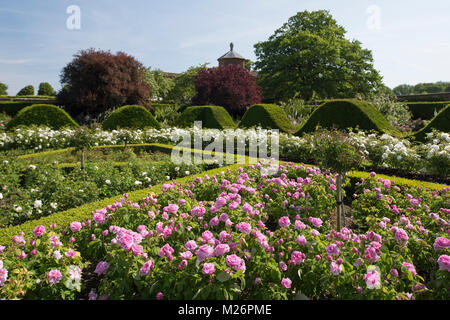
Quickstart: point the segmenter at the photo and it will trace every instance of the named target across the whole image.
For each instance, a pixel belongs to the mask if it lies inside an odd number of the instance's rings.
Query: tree
[[[7,95],[7,91],[8,87],[6,84],[0,82],[0,95]]]
[[[162,70],[156,69],[152,70],[150,66],[146,71],[146,80],[149,86],[152,95],[152,99],[157,100],[166,100],[167,96],[170,91],[174,86],[174,80],[165,74]]]
[[[43,83],[40,83],[38,91],[38,95],[49,96],[55,96],[56,94],[56,93],[53,88],[50,84],[46,82],[41,82]]]
[[[191,67],[186,71],[178,75],[174,79],[174,85],[167,95],[167,99],[172,100],[176,103],[183,106],[189,105],[196,94],[195,83],[196,76],[199,72],[207,67],[207,62],[196,67]]]
[[[31,85],[29,85],[25,87],[20,90],[17,94],[17,96],[21,96],[34,95],[34,87]]]
[[[248,106],[261,102],[261,88],[256,83],[256,78],[248,71],[239,66],[232,65],[222,66],[214,68],[200,70],[196,78],[195,87],[197,94],[193,100],[193,104],[204,105],[215,105],[224,107],[232,116],[242,116],[245,112]]]
[[[146,69],[142,64],[133,57],[122,52],[118,52],[114,55],[108,51],[97,51],[91,48],[87,50],[83,50],[74,55],[74,59],[66,66],[63,69],[60,76],[60,81],[63,88],[57,95],[58,103],[63,106],[75,118],[79,121],[84,118],[92,117],[96,117],[109,110],[125,105],[142,105],[148,108],[151,106],[151,99],[150,90],[145,78]]]
[[[397,95],[407,95],[412,94],[412,93],[414,86],[406,84],[401,84],[393,89],[394,93]]]
[[[370,95],[381,83],[381,77],[372,64],[373,60],[371,51],[362,48],[360,41],[344,39],[345,29],[337,24],[327,10],[299,12],[294,16],[265,41],[255,44],[255,52],[257,59],[255,67],[258,72],[258,84],[263,88],[263,100],[269,101],[286,100],[294,97],[297,91],[304,100],[309,100],[315,93],[318,98],[349,98],[359,94],[366,96]]]

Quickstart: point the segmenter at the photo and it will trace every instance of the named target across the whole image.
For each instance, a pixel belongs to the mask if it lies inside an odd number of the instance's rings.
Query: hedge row
[[[38,125],[44,125],[53,129],[56,130],[66,127],[70,127],[75,128],[80,126],[69,116],[69,114],[62,109],[58,107],[53,105],[41,104],[33,104],[35,105],[28,106],[19,111],[19,112],[7,125],[7,129],[10,130],[18,126],[25,125],[23,126]]]
[[[433,129],[444,132],[450,132],[450,104],[445,107],[446,108],[441,109],[437,115],[423,128],[412,135],[418,141],[424,141],[426,137],[426,134],[432,132]]]
[[[283,132],[291,133],[296,129],[292,125],[284,109],[276,105],[270,104],[257,104],[250,107],[246,112],[239,123],[239,128],[248,128],[256,126],[259,126],[266,129],[277,129]]]
[[[186,127],[194,125],[194,121],[202,121],[202,127],[206,128],[217,129],[232,129],[236,127],[235,123],[230,115],[226,110],[226,109],[220,106],[190,106],[183,111],[179,119],[178,124],[181,127]]]
[[[435,116],[435,112],[438,112],[446,106],[450,104],[450,101],[442,101],[438,102],[404,102],[408,107],[412,114],[414,120],[415,119],[429,120],[431,119]]]
[[[34,100],[30,100],[28,101],[0,101],[0,113],[5,113],[10,116],[13,117],[21,110],[26,107],[34,104],[41,103],[43,102],[41,101]]]
[[[370,104],[366,102],[353,99],[338,99],[334,100],[330,100],[320,106],[314,111],[306,122],[295,135],[300,136],[304,133],[314,132],[318,125],[325,128],[336,127],[342,129],[353,128],[358,127],[363,130],[372,130],[397,136],[400,134],[396,129],[392,127],[383,115],[374,107]]]
[[[161,127],[159,123],[149,111],[145,107],[137,105],[127,105],[119,108],[113,112],[103,121],[102,125],[103,129],[108,130],[112,130],[120,128],[139,129],[151,128],[155,128],[159,129]]]

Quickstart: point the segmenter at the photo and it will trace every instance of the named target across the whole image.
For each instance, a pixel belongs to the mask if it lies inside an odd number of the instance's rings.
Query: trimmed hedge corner
[[[113,130],[119,128],[139,129],[152,128],[160,129],[161,127],[159,123],[149,111],[145,107],[137,105],[127,105],[119,108],[110,114],[108,118],[103,121],[102,126],[104,130]]]
[[[295,130],[288,117],[284,110],[280,107],[276,105],[270,104],[255,104],[248,109],[242,118],[239,124],[239,128],[247,128],[255,126],[259,126],[265,129],[277,129],[281,131],[289,133]]]
[[[358,127],[363,130],[374,130],[379,132],[397,136],[400,134],[397,130],[393,128],[380,112],[370,104],[366,102],[353,99],[338,99],[328,101],[317,108],[311,115],[307,122],[294,134],[300,136],[304,133],[314,132],[318,125],[324,128],[336,127],[341,129],[354,128]]]
[[[50,127],[52,129],[56,130],[60,129],[64,127],[80,127],[69,115],[69,114],[62,109],[54,105],[44,104],[33,104],[35,105],[28,106],[19,111],[17,115],[7,124],[7,131],[21,125],[28,126],[33,125]]]
[[[439,112],[441,110],[446,106],[450,104],[450,101],[441,101],[439,102],[404,102],[408,107],[411,113],[412,113],[413,119],[417,119],[421,118],[423,120],[428,120],[432,119],[435,115],[434,114],[435,112]]]
[[[424,141],[426,137],[426,134],[432,132],[433,129],[444,132],[450,132],[450,104],[449,104],[438,113],[431,121],[428,125],[423,128],[412,135],[418,141]]]
[[[181,115],[179,119],[178,125],[181,127],[188,127],[193,125],[195,121],[202,121],[202,127],[206,128],[219,129],[228,129],[235,128],[236,126],[232,118],[225,108],[218,106],[192,106],[185,109]]]

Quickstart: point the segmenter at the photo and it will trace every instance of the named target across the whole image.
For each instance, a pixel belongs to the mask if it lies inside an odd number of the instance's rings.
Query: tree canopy
[[[327,10],[299,12],[294,16],[265,41],[254,44],[257,60],[254,67],[259,73],[259,85],[263,88],[263,101],[283,101],[293,97],[298,93],[303,99],[308,100],[315,96],[319,98],[349,98],[359,94],[367,96],[374,92],[381,84],[381,76],[374,68],[372,54],[370,50],[362,48],[359,41],[345,39],[345,29],[336,22]]]
[[[81,118],[87,115],[95,117],[104,112],[125,105],[132,105],[136,104],[149,107],[151,103],[149,87],[145,79],[145,67],[133,57],[122,52],[118,52],[114,55],[108,51],[97,51],[93,48],[81,51],[75,55],[73,61],[63,68],[60,77],[60,81],[63,88],[57,95],[58,103],[63,106],[74,117]]]

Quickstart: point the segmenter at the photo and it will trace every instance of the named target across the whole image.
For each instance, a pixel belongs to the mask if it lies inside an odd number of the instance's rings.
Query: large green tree
[[[186,71],[177,75],[174,79],[174,84],[172,88],[167,95],[167,99],[175,101],[178,104],[183,106],[185,105],[189,105],[196,94],[195,83],[196,78],[200,70],[207,68],[207,62],[198,66],[191,67]]]
[[[152,99],[157,100],[166,100],[167,96],[170,91],[174,86],[174,80],[166,74],[166,73],[159,69],[154,69],[152,70],[150,66],[146,71],[146,80],[150,88],[150,91],[152,95]]]
[[[378,72],[373,66],[373,58],[370,50],[361,48],[361,42],[354,40],[350,41],[345,38],[345,29],[336,22],[327,10],[299,12],[294,16],[265,41],[254,44],[257,60],[254,67],[259,73],[259,84],[263,89],[263,100],[270,101],[284,101],[293,97],[298,93],[303,99],[308,100],[314,96],[318,98],[328,98],[353,97],[358,94],[367,96],[374,92],[381,84],[381,77]]]
[[[8,87],[6,84],[0,82],[0,95],[7,95],[7,91]]]

